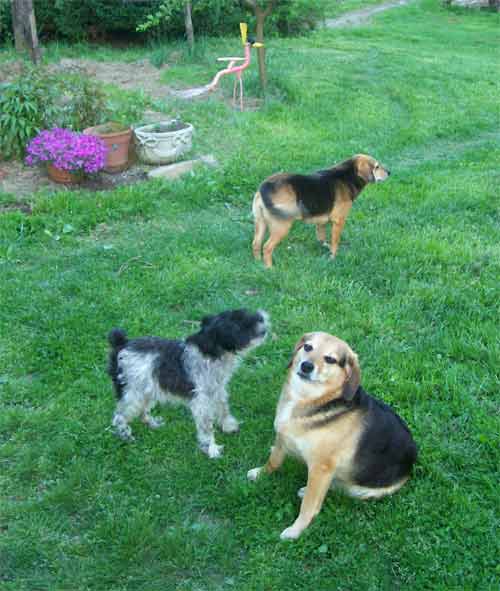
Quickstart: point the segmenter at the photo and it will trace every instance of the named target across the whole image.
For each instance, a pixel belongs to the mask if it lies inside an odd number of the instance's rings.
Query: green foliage
[[[183,0],[164,0],[159,6],[157,10],[154,13],[148,14],[145,20],[137,26],[137,31],[144,32],[149,30],[155,27],[159,27],[161,23],[170,21],[174,15],[178,17],[179,10],[182,10],[183,4]]]
[[[82,131],[85,127],[97,124],[104,119],[108,112],[108,106],[106,102],[104,93],[96,83],[86,75],[75,73],[58,78],[56,84],[59,94],[56,104],[60,110],[56,118],[56,122],[58,126],[72,129],[76,131]]]
[[[42,129],[48,127],[52,127],[58,111],[55,105],[57,94],[53,77],[44,75],[35,69],[30,69],[11,84],[5,85],[0,91],[0,152],[5,157],[21,156],[28,141]]]
[[[55,0],[51,3],[44,0],[35,0],[34,4],[38,24],[42,38],[45,36],[77,40],[89,38],[98,38],[106,33],[121,32],[134,32],[137,23],[158,6],[161,0],[151,0],[147,2],[130,2],[119,0]]]
[[[11,41],[13,36],[12,33],[11,5],[10,0],[0,0],[0,44]]]
[[[326,0],[281,0],[276,6],[269,18],[269,25],[266,20],[266,26],[272,30],[276,28],[280,35],[287,36],[300,34],[315,28],[318,22],[324,15]]]
[[[71,40],[96,39],[104,37],[108,34],[123,33],[140,38],[141,32],[156,37],[183,37],[184,33],[183,0],[151,0],[147,2],[137,2],[121,0],[55,0],[51,3],[44,0],[34,0],[34,4],[40,39],[54,38]],[[195,35],[204,35],[217,36],[225,34],[239,35],[238,23],[247,20],[252,28],[253,14],[236,0],[194,0],[192,6],[192,16]],[[327,0],[279,0],[274,8],[273,13],[266,21],[266,35],[278,34],[283,35],[296,34],[312,28],[317,20],[323,13],[324,5],[328,4]],[[3,38],[2,31],[10,32],[10,0],[0,0],[0,43]]]
[[[217,35],[224,33],[238,34],[238,24],[243,21],[253,21],[253,14],[233,0],[195,0],[192,5],[192,15],[195,32],[204,34]],[[266,34],[278,33],[284,35],[298,34],[314,28],[317,22],[324,14],[325,0],[279,0],[266,22]],[[156,28],[162,28],[166,30],[173,26],[178,27],[182,17],[183,0],[164,0],[155,12],[150,13],[143,22],[138,25],[137,30],[143,32]]]
[[[145,95],[143,91],[129,92],[125,93],[119,89],[113,88],[108,88],[106,92],[106,103],[107,111],[110,115],[113,121],[120,122],[128,127],[131,123],[140,121],[145,110],[151,106],[151,99]]]
[[[21,157],[24,153],[25,146],[40,130],[55,127],[64,127],[79,131],[86,127],[99,122],[105,116],[106,108],[104,95],[92,80],[76,73],[64,76],[52,74],[42,68],[35,69],[30,67],[14,81],[0,89],[0,152],[5,157]]]

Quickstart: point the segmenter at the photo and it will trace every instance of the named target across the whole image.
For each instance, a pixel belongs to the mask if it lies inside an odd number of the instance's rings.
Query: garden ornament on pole
[[[251,47],[262,47],[264,44],[254,42],[247,37],[247,23],[240,23],[240,29],[242,42],[245,52],[244,57],[219,57],[217,61],[225,62],[229,62],[227,66],[216,74],[211,83],[202,87],[190,89],[176,92],[175,95],[184,98],[191,98],[198,97],[211,92],[216,89],[221,78],[225,75],[234,74],[235,78],[233,89],[233,104],[236,105],[238,95],[240,109],[243,110],[243,86],[242,73],[250,65],[251,59]],[[237,62],[243,62],[237,66]]]
[[[235,74],[235,79],[233,87],[233,105],[236,105],[237,89],[239,85],[239,97],[240,109],[243,110],[243,87],[242,72],[250,65],[251,57],[251,47],[260,47],[264,44],[253,42],[247,38],[247,23],[240,23],[240,27],[242,42],[245,52],[244,57],[219,57],[217,61],[225,61],[229,62],[227,67],[217,73],[213,80],[209,85],[209,91],[215,90],[221,77],[228,74]],[[242,61],[243,63],[239,65],[235,65],[236,63]]]

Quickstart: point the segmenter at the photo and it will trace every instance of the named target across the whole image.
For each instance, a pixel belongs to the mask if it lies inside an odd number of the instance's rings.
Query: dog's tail
[[[264,207],[261,195],[258,190],[254,197],[252,207],[252,211],[254,218],[254,237],[252,245],[253,255],[256,260],[260,260],[262,255],[261,251],[262,249],[262,243],[264,239],[267,227],[267,223],[263,211]]]
[[[266,181],[260,185],[259,192],[261,197],[261,201],[265,209],[273,216],[279,220],[293,220],[300,212],[297,206],[296,198],[287,206],[282,203],[280,208],[274,204],[273,195],[285,186],[285,183],[281,182],[276,182]]]
[[[114,328],[109,332],[108,336],[108,340],[112,348],[118,351],[127,345],[128,339],[125,331],[118,328]]]
[[[128,342],[127,334],[121,329],[115,327],[108,335],[108,340],[111,346],[111,350],[109,354],[107,371],[113,382],[117,398],[122,399],[124,385],[123,376],[120,372],[118,362],[118,355],[121,349],[125,347]]]

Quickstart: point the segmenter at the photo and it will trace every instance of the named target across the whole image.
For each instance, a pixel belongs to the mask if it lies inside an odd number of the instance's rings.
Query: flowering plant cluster
[[[33,166],[41,162],[50,162],[56,167],[70,172],[81,171],[89,173],[95,173],[105,167],[107,148],[103,141],[98,137],[60,128],[52,128],[54,129],[41,131],[27,146],[27,155],[25,159],[26,165]]]

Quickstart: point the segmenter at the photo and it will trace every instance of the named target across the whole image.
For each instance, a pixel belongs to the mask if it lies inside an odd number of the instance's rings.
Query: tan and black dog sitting
[[[367,184],[385,180],[391,173],[370,156],[358,154],[326,170],[321,170],[309,175],[282,173],[272,175],[261,184],[253,200],[253,212],[255,223],[255,230],[253,242],[253,255],[259,261],[263,250],[264,266],[272,268],[272,255],[275,248],[289,232],[295,220],[316,224],[316,234],[319,241],[326,244],[326,224],[332,222],[330,250],[331,256],[335,257],[342,230],[353,203]],[[262,250],[262,244],[267,230],[269,231],[269,237]]]
[[[298,492],[302,502],[299,515],[293,524],[281,533],[281,539],[296,539],[320,510],[328,489],[333,485],[339,486],[352,496],[362,499],[378,498],[396,492],[408,479],[417,456],[417,447],[406,424],[389,406],[366,393],[360,386],[360,371],[357,356],[345,342],[324,332],[315,332],[304,335],[296,347],[289,371],[277,408],[274,425],[276,440],[266,465],[249,471],[247,475],[250,480],[255,480],[262,470],[271,473],[280,467],[287,454],[295,455],[307,464],[308,472],[307,485]]]

